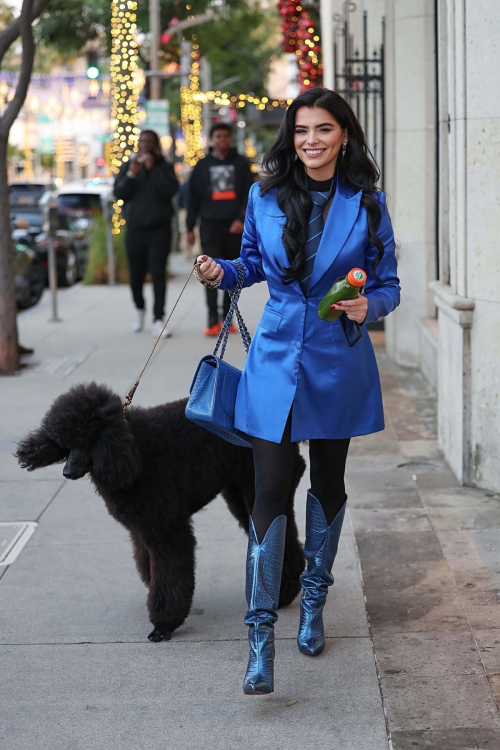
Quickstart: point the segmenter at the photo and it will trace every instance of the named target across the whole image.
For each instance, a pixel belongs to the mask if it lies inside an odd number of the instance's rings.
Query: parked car
[[[86,233],[79,220],[69,215],[59,214],[59,225],[54,242],[54,246],[56,253],[59,286],[71,286],[82,277],[86,266],[88,253],[88,244]],[[47,284],[48,278],[48,237],[43,227],[44,219],[41,210],[35,207],[28,209],[18,207],[11,210],[11,218],[13,225],[13,231],[12,236],[15,241],[23,242],[36,251],[41,262]]]
[[[45,274],[40,259],[35,251],[31,249],[25,244],[18,242],[14,244],[14,269],[16,300],[19,309],[25,309],[33,306],[38,303],[43,293],[45,285]]]
[[[23,206],[27,207],[32,206],[36,207],[44,194],[48,191],[52,191],[56,189],[54,183],[42,181],[24,181],[22,182],[14,182],[9,185],[9,201],[11,206]]]
[[[89,182],[69,183],[60,188],[57,194],[58,211],[62,214],[69,215],[87,222],[88,223],[94,214],[102,214],[106,197],[111,194],[113,186],[113,182],[104,180],[96,184]]]

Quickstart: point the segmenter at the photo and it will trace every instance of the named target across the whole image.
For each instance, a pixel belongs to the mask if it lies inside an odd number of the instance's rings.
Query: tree
[[[35,38],[37,42],[42,42],[49,47],[53,47],[67,59],[77,56],[82,49],[89,42],[102,39],[109,49],[110,43],[111,11],[111,0],[51,0],[49,9],[41,13],[40,17],[35,29]]]
[[[0,31],[2,31],[10,24],[15,20],[15,13],[13,8],[9,5],[0,1]]]
[[[248,91],[260,95],[265,93],[264,84],[268,68],[267,61],[279,41],[279,18],[275,9],[261,10],[259,3],[250,3],[246,0],[233,0],[227,4],[229,11],[205,24],[193,27],[185,33],[187,39],[192,31],[197,36],[202,54],[212,66],[214,88],[228,79],[230,83],[224,88],[238,94],[250,76],[255,73],[249,83]],[[104,47],[110,48],[110,0],[50,0],[50,12],[43,12],[36,27],[36,39],[68,56],[76,55],[88,41],[99,39]],[[202,14],[213,4],[212,0],[191,0],[189,6],[176,0],[161,0],[161,27],[164,31],[176,19],[181,20],[190,15]],[[162,38],[162,54],[164,63],[179,62],[180,50],[177,36],[173,33]],[[140,3],[137,10],[137,28],[145,33],[149,31],[148,3]],[[177,79],[166,85],[166,94],[175,108],[179,95],[179,81]],[[145,67],[149,67],[149,48],[146,40],[138,51]]]
[[[0,118],[0,372],[15,372],[19,365],[16,314],[16,306],[13,265],[14,259],[11,237],[9,195],[7,164],[8,160],[8,141],[10,130],[25,100],[33,66],[35,48],[33,34],[32,24],[48,4],[49,0],[23,0],[20,16],[12,21],[0,34],[0,64],[13,43],[21,36],[22,46],[22,60],[15,92]]]

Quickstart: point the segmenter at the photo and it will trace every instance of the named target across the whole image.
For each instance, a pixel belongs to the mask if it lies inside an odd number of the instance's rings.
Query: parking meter
[[[112,219],[114,212],[114,205],[115,199],[112,191],[110,191],[101,197],[103,208],[103,215],[106,226],[107,250],[108,280],[108,285],[115,285],[116,281],[115,267],[114,248],[112,229]]]
[[[54,244],[56,233],[59,228],[59,218],[57,198],[55,193],[47,191],[39,201],[39,205],[42,211],[44,221],[43,225],[43,229],[47,236],[48,246],[48,257],[49,285],[52,301],[52,322],[59,322],[57,306],[57,262]]]

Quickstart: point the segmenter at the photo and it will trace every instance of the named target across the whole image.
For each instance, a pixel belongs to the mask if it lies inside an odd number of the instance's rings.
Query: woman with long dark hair
[[[311,488],[307,499],[305,556],[307,566],[301,577],[302,586],[298,646],[302,654],[319,655],[325,644],[322,616],[342,526],[346,504],[344,473],[350,438],[384,429],[380,382],[372,345],[363,325],[390,313],[400,302],[393,232],[384,194],[376,186],[379,175],[360,126],[351,108],[337,93],[318,87],[298,96],[288,108],[275,142],[264,156],[264,179],[250,190],[240,257],[245,269],[245,286],[267,280],[270,295],[251,346],[236,397],[235,427],[251,436],[255,467],[256,495],[250,522],[246,590],[248,606],[245,622],[249,627],[250,658],[244,681],[244,693],[257,694],[273,692],[274,632],[286,533],[286,508],[293,468],[293,442],[309,440]],[[335,281],[355,267],[365,269],[368,279],[363,293],[355,299],[336,303],[335,309],[345,314],[331,324],[318,316],[318,304]],[[236,287],[237,271],[231,262],[199,256],[197,274],[202,283],[229,289]]]

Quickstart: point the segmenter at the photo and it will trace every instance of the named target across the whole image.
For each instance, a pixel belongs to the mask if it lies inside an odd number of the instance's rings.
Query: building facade
[[[352,17],[367,9],[374,34],[377,28],[373,15],[386,15],[386,164],[385,185],[398,244],[399,266],[403,293],[400,307],[386,321],[387,352],[400,364],[419,367],[437,391],[439,445],[460,482],[496,490],[500,489],[500,253],[496,246],[500,231],[500,8],[497,0],[363,0]],[[329,25],[334,13],[346,13],[350,4],[323,0],[322,26]]]

